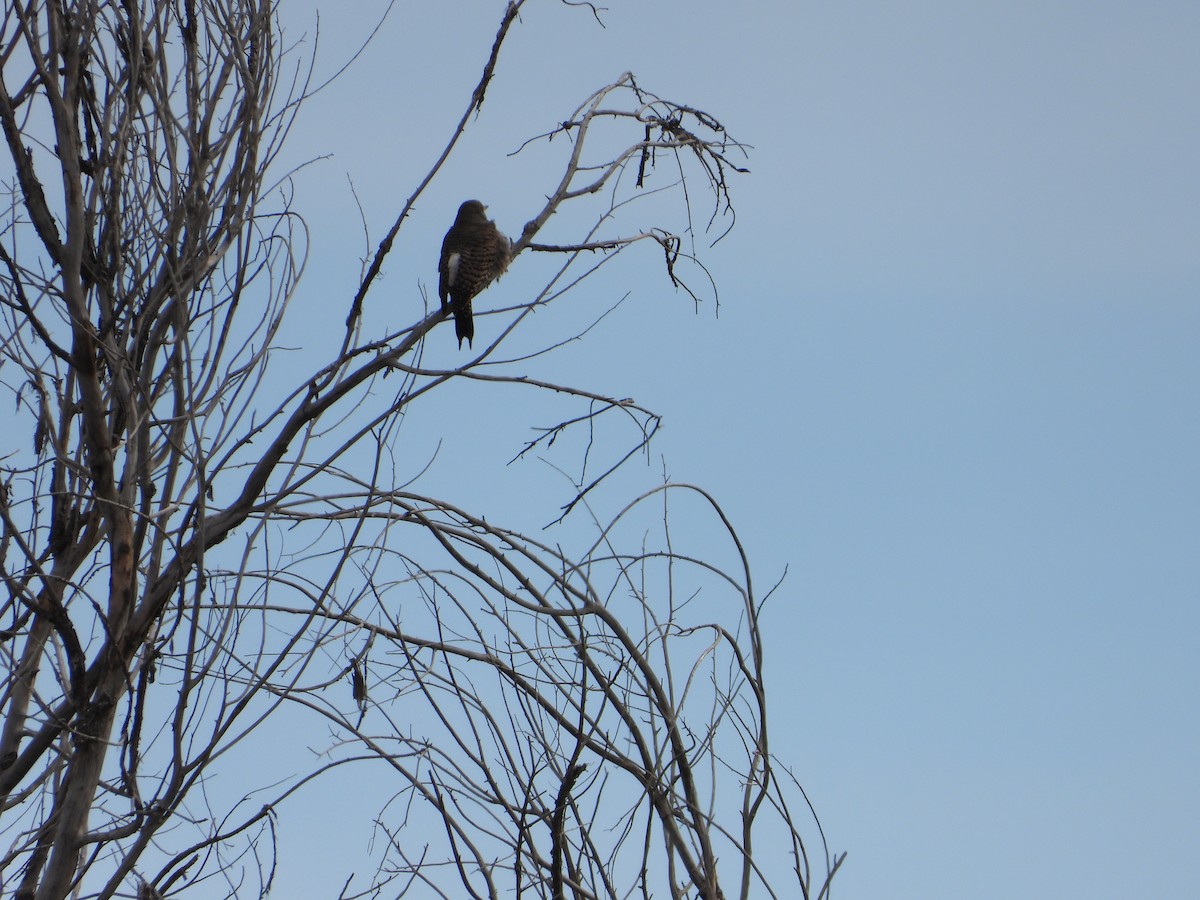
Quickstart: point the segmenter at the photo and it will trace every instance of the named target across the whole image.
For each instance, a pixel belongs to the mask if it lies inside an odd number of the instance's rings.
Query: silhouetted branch
[[[616,259],[642,273],[635,247],[658,246],[670,285],[699,303],[717,294],[693,235],[734,221],[728,179],[743,149],[708,112],[651,95],[628,73],[593,93],[537,144],[559,158],[512,250],[560,254],[542,283],[479,311],[490,331],[479,352],[449,365],[426,337],[444,318],[422,292],[398,323],[365,335],[363,310],[411,212],[497,84],[500,51],[527,4],[508,3],[461,118],[377,246],[334,334],[307,333],[303,355],[285,356],[281,340],[310,250],[291,179],[272,170],[311,85],[313,61],[289,56],[271,0],[99,0],[89,5],[28,0],[0,17],[0,121],[13,179],[0,222],[0,390],[11,395],[0,487],[0,672],[1,883],[20,897],[266,896],[277,883],[277,817],[309,814],[307,788],[337,770],[366,771],[345,804],[377,830],[367,879],[334,875],[344,898],[421,890],[434,895],[563,897],[823,895],[840,864],[819,832],[824,863],[809,861],[796,782],[781,778],[768,735],[760,599],[737,533],[712,495],[689,485],[658,484],[611,514],[619,474],[650,447],[661,421],[657,413],[601,387],[557,380],[552,363],[634,292],[622,289],[570,325],[534,329],[537,310],[587,299],[595,273]],[[496,469],[521,489],[523,503],[488,513],[427,486],[465,466]],[[471,412],[493,403],[534,431],[514,438],[461,418],[465,439],[413,414],[437,403]],[[536,456],[570,477],[560,516],[547,528],[526,461]],[[757,855],[763,832],[786,835],[797,862],[786,872]],[[713,202],[705,226],[693,228],[691,204]],[[716,527],[720,541],[694,541],[696,522]],[[553,217],[568,204],[589,216]]]

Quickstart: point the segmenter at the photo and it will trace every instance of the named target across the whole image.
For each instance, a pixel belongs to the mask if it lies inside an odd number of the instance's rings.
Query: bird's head
[[[486,205],[478,200],[468,200],[461,204],[456,219],[456,223],[474,223],[486,221]]]

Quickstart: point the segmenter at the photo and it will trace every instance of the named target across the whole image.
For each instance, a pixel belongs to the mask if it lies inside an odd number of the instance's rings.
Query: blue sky
[[[833,848],[850,852],[834,898],[1189,897],[1200,895],[1200,704],[1200,413],[1200,5],[1174,2],[756,3],[742,9],[710,0],[610,0],[601,29],[584,9],[531,1],[505,49],[483,113],[416,212],[375,296],[396,296],[395,322],[435,279],[437,247],[459,201],[477,195],[513,234],[551,188],[544,168],[508,153],[628,68],[653,92],[708,109],[754,151],[734,187],[738,227],[703,257],[720,284],[720,315],[677,294],[649,261],[601,288],[633,294],[577,351],[557,356],[567,379],[636,400],[666,416],[648,480],[661,472],[710,488],[735,520],[763,585],[790,573],[768,608],[768,661],[775,697],[775,745],[811,793]],[[298,176],[298,206],[313,226],[313,253],[301,298],[319,318],[323,296],[344,311],[365,248],[347,178],[356,186],[375,243],[436,155],[470,95],[504,3],[469,0],[455,17],[398,8],[352,70],[312,100],[292,136],[291,159],[333,155]],[[329,75],[370,26],[325,11],[317,70]],[[484,477],[454,489],[497,515],[512,505],[504,485]],[[429,442],[503,411],[475,409],[465,405],[430,421]],[[492,292],[516,291],[543,262],[525,255]],[[292,36],[311,35],[311,3],[284,4]]]

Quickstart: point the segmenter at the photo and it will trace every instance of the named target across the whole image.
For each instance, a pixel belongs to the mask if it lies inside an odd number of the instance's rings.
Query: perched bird
[[[506,270],[511,257],[511,241],[485,216],[486,206],[478,200],[468,200],[460,205],[455,222],[444,237],[439,264],[439,294],[443,313],[453,311],[459,348],[464,338],[471,345],[474,333],[472,310],[472,299]]]

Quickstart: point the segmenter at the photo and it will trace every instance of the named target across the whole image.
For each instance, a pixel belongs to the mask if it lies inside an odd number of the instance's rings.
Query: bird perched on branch
[[[485,215],[486,206],[478,200],[468,200],[460,206],[454,223],[444,238],[439,264],[439,294],[443,313],[453,311],[459,346],[465,338],[470,346],[474,335],[472,312],[472,299],[506,270],[511,257],[512,243]]]

